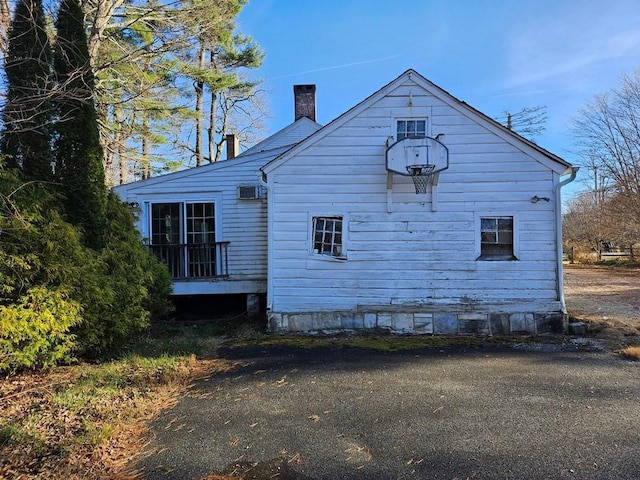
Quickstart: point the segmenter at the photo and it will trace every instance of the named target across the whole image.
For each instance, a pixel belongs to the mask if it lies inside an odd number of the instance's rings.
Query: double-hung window
[[[328,256],[342,258],[344,257],[343,236],[343,216],[318,216],[313,218],[313,253]]]
[[[397,120],[396,137],[397,141],[410,137],[425,137],[426,135],[427,122],[426,119],[407,119],[405,120]]]
[[[480,260],[515,260],[514,249],[514,224],[513,217],[509,216],[498,216],[494,217],[480,217],[481,226],[480,237],[481,251]]]

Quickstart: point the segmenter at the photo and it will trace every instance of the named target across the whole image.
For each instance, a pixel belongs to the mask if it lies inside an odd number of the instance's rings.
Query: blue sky
[[[543,147],[573,163],[580,162],[571,152],[573,148],[569,130],[571,118],[596,95],[616,86],[621,75],[635,71],[640,65],[640,1],[631,0],[405,0],[250,0],[238,19],[238,31],[251,36],[267,52],[263,65],[254,75],[264,81],[272,117],[268,123],[270,134],[293,122],[293,84],[317,84],[317,122],[326,124],[411,67],[455,96],[492,117],[539,105],[547,105],[547,131],[536,140]]]

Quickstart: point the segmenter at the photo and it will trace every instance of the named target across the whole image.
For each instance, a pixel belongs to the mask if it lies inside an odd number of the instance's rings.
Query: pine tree
[[[94,90],[94,79],[90,63],[81,7],[77,0],[62,0],[56,21],[57,39],[54,50],[54,66],[57,77],[59,91],[56,96],[56,136],[54,144],[55,163],[65,200],[65,212],[69,221],[83,230],[86,244],[93,248],[101,248],[104,243],[104,230],[106,226],[105,211],[107,199],[103,166],[103,153],[100,142],[93,96]]]
[[[0,150],[5,157],[8,165],[22,169],[23,177],[28,180],[51,180],[53,173],[51,167],[52,110],[50,100],[52,79],[51,64],[51,49],[45,25],[45,17],[41,0],[20,0],[17,5],[8,36],[8,48],[5,66],[7,86],[7,100],[2,114],[3,128]]]

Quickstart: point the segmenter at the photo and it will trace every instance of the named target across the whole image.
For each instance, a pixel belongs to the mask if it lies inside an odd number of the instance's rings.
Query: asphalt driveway
[[[221,352],[224,357],[241,363],[235,370],[198,381],[191,392],[155,423],[152,448],[160,450],[137,465],[146,480],[196,479],[261,463],[244,478],[367,479],[640,479],[640,365],[607,353],[577,349],[546,351],[489,346],[471,349],[425,349],[399,353],[386,353],[346,348],[298,349],[290,347],[237,348]]]

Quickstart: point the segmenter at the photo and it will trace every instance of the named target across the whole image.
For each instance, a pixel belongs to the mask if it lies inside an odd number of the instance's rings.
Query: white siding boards
[[[410,70],[263,167],[268,193],[269,250],[268,301],[270,328],[275,331],[356,328],[379,328],[418,333],[480,333],[540,332],[562,327],[564,310],[558,256],[559,178],[570,166],[561,159],[510,132]],[[388,143],[395,140],[398,121],[425,121],[426,136],[437,137],[449,150],[449,168],[439,174],[438,182],[425,194],[416,194],[411,178],[386,172],[385,154]],[[340,245],[336,246],[336,228],[340,228]]]
[[[507,334],[517,332],[539,333],[564,327],[565,314],[562,285],[560,209],[560,188],[574,178],[576,170],[562,159],[511,132],[410,69],[324,127],[307,118],[300,119],[233,159],[114,188],[122,199],[140,206],[139,226],[142,236],[157,243],[150,248],[171,266],[176,295],[241,293],[249,297],[266,291],[269,326],[272,331],[299,331],[378,328],[399,332],[430,333]],[[427,186],[426,193],[417,194],[412,179],[388,164],[387,149],[412,143],[448,153],[448,164]]]

